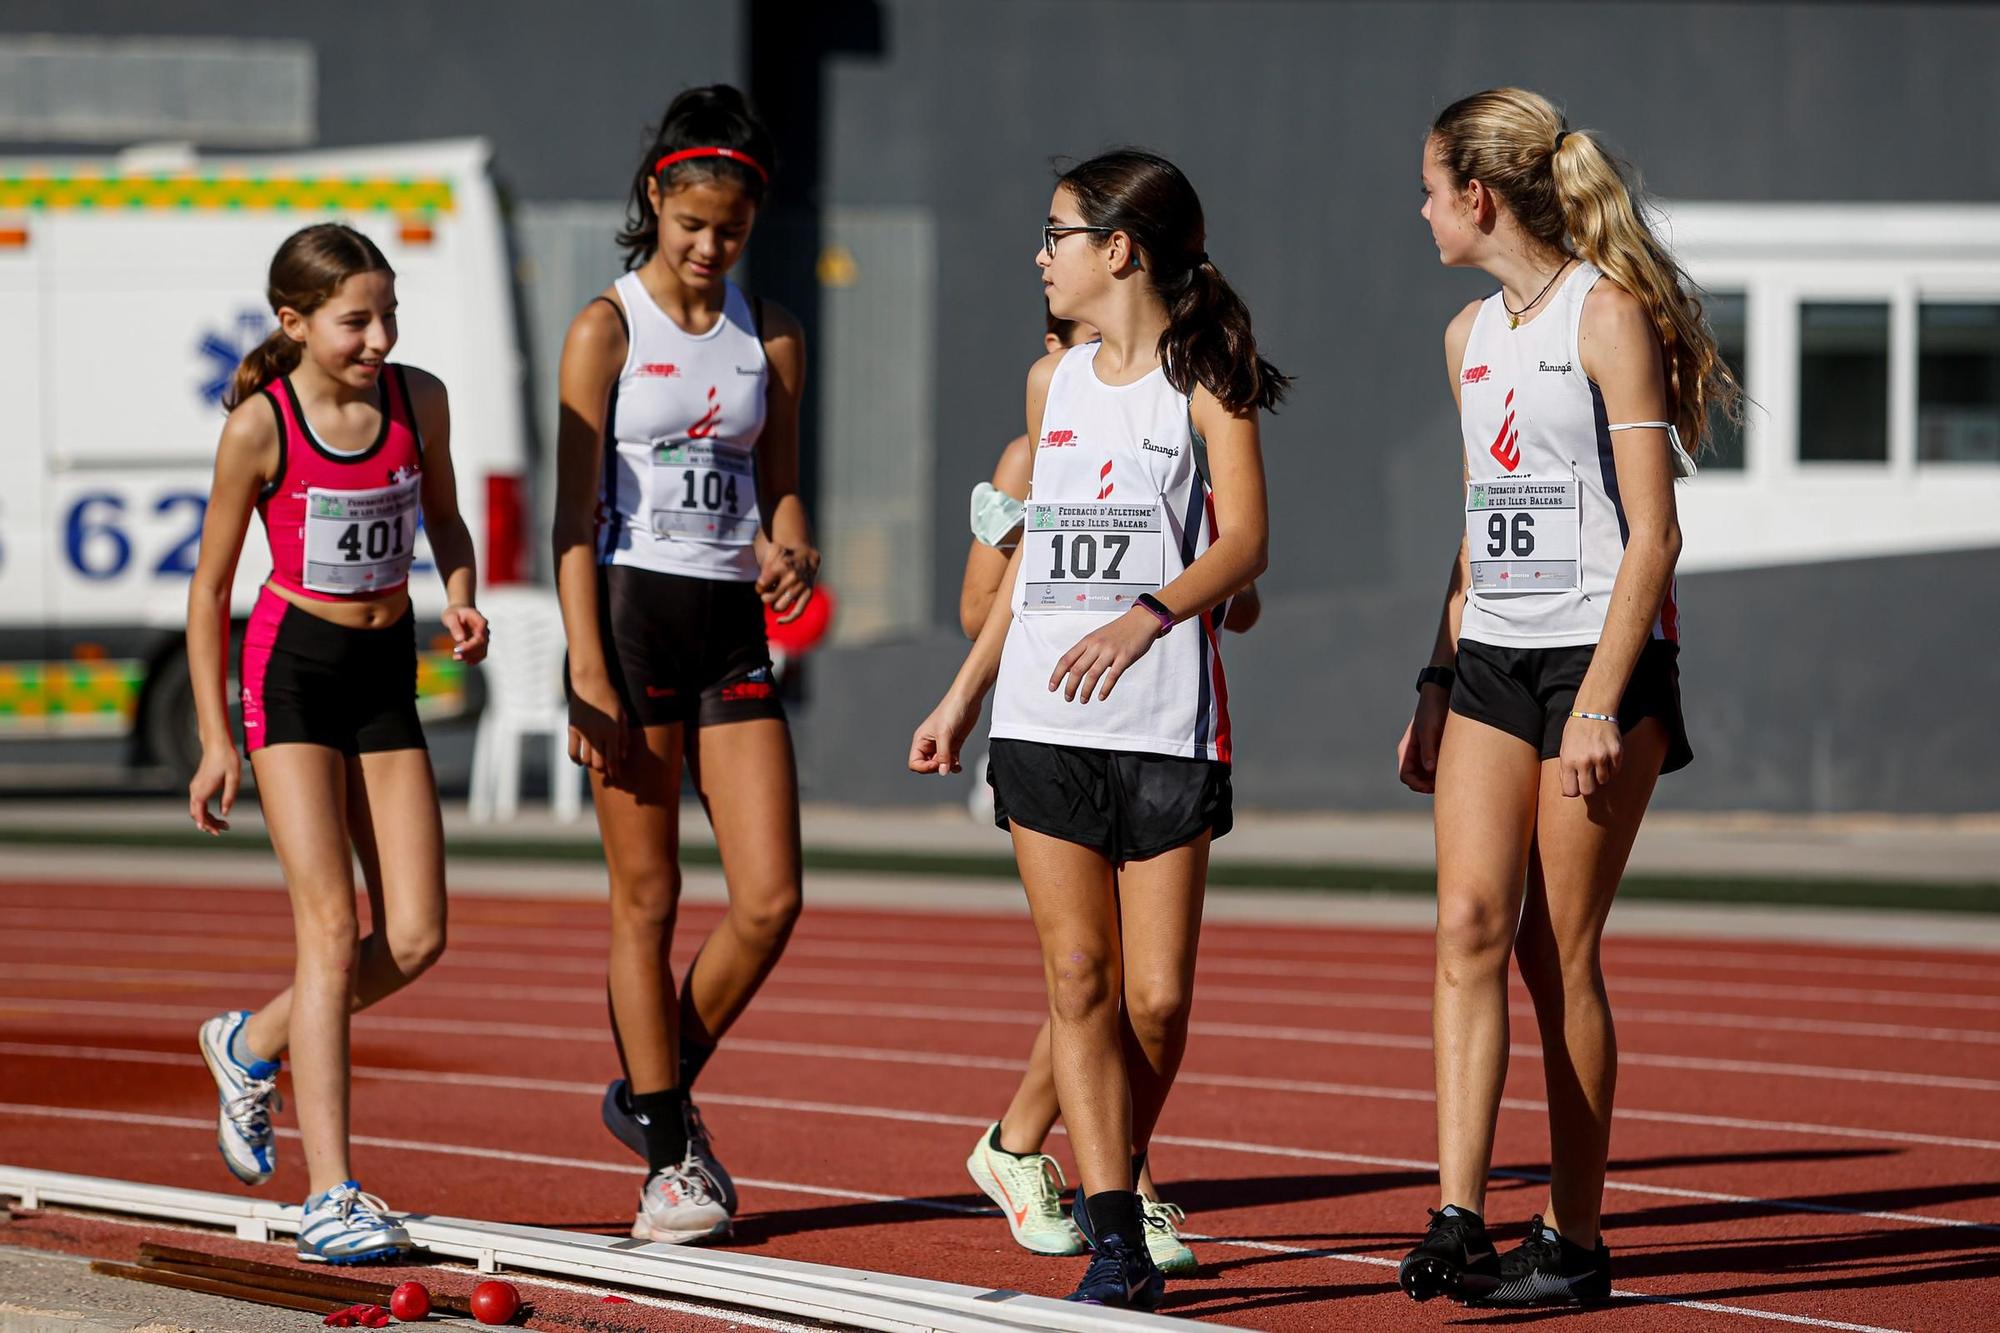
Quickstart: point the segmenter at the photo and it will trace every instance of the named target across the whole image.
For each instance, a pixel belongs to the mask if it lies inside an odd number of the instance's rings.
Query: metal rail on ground
[[[1185,1322],[1137,1312],[1082,1306],[1029,1294],[724,1251],[672,1246],[618,1237],[411,1213],[404,1224],[414,1242],[434,1255],[471,1260],[481,1272],[512,1272],[580,1278],[887,1333],[997,1333],[1048,1329],[1060,1333],[1115,1333],[1186,1326]],[[297,1231],[300,1208],[233,1195],[0,1165],[0,1197],[16,1197],[24,1207],[64,1206],[227,1228],[239,1239],[260,1242]]]

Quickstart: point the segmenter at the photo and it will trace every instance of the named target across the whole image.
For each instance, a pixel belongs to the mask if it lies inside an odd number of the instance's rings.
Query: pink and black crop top
[[[316,437],[287,376],[271,382],[260,393],[270,401],[279,425],[280,454],[278,476],[261,494],[257,508],[264,522],[273,562],[270,583],[316,601],[378,597],[405,586],[412,561],[420,507],[422,444],[402,367],[386,364],[379,382],[383,424],[372,445],[351,454],[329,448]]]

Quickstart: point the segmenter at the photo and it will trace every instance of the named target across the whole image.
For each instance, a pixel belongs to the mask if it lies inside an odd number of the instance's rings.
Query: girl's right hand
[[[1398,745],[1398,777],[1408,788],[1421,794],[1434,794],[1438,756],[1448,711],[1449,692],[1439,686],[1427,685],[1420,689],[1417,707]]]
[[[618,695],[606,679],[572,672],[569,705],[568,751],[571,761],[604,776],[607,782],[615,783],[620,778],[628,732]]]
[[[189,786],[189,814],[198,829],[215,837],[230,829],[228,820],[240,787],[241,758],[232,742],[216,746],[204,746],[201,760]],[[208,803],[219,798],[219,813],[211,814]]]
[[[961,771],[960,756],[963,741],[976,723],[979,709],[977,700],[969,705],[949,693],[915,731],[907,765],[913,772],[947,774]]]

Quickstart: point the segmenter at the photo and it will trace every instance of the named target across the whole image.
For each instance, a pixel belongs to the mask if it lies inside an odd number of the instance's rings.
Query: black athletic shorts
[[[1595,645],[1542,648],[1501,647],[1461,639],[1449,706],[1451,711],[1495,727],[1536,747],[1542,760],[1558,758],[1564,729],[1595,650]],[[1678,643],[1654,638],[1645,645],[1616,711],[1621,733],[1629,733],[1643,718],[1659,718],[1668,733],[1669,747],[1661,772],[1672,772],[1688,765],[1693,757],[1686,733],[1679,691]]]
[[[1114,863],[1146,859],[1195,840],[1205,829],[1219,839],[1234,823],[1229,765],[1215,761],[1076,747],[1021,740],[996,739],[990,742],[988,780],[994,791],[996,825],[1005,830],[1014,820],[1026,829],[1095,849]]]
[[[766,639],[764,604],[752,583],[694,578],[615,564],[598,567],[598,609],[606,663],[626,716],[644,727],[690,722],[705,726],[785,716]]]
[[[253,753],[269,745],[304,743],[326,746],[347,755],[428,747],[416,712],[416,659],[413,614],[407,609],[396,623],[377,629],[350,628],[320,618],[285,600],[267,586],[260,594],[245,631],[241,667],[245,750]]]

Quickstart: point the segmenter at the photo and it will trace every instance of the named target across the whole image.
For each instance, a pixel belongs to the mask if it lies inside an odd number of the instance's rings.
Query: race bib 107
[[[1023,562],[1022,614],[1065,612],[1120,612],[1131,609],[1140,593],[1157,593],[1164,584],[1164,531],[1159,504],[1137,505],[1108,502],[1027,503],[1022,530]]]

